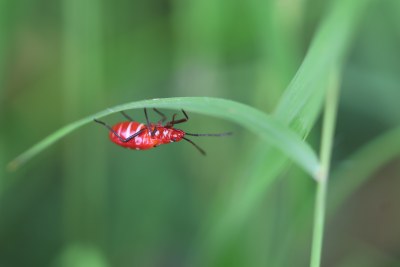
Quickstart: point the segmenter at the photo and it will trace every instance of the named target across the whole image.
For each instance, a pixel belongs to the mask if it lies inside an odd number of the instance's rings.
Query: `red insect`
[[[130,121],[120,122],[111,127],[105,123],[96,119],[94,121],[103,125],[110,130],[109,137],[111,141],[123,147],[138,150],[145,150],[153,148],[163,144],[166,144],[183,140],[187,141],[197,148],[201,154],[206,155],[205,151],[192,141],[184,136],[222,136],[231,135],[232,132],[212,134],[197,134],[187,133],[182,130],[174,128],[174,125],[188,121],[189,117],[183,109],[182,112],[185,118],[175,120],[176,114],[173,115],[172,120],[167,122],[163,125],[167,118],[162,112],[154,108],[153,110],[163,118],[156,124],[149,122],[146,107],[144,111],[146,119],[146,124],[136,122],[122,110],[122,115]]]

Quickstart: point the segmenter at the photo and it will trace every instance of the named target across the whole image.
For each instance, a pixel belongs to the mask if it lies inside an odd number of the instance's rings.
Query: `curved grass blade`
[[[325,93],[329,85],[328,81],[334,67],[339,65],[339,72],[345,59],[360,20],[365,16],[365,12],[374,0],[356,0],[352,1],[340,0],[333,1],[330,11],[323,19],[314,36],[307,53],[300,67],[282,96],[274,114],[279,120],[287,125],[300,136],[307,136],[321,112]],[[210,214],[210,224],[206,230],[208,234],[201,237],[201,243],[195,252],[200,263],[207,262],[199,266],[214,265],[224,254],[226,248],[230,245],[229,241],[236,237],[241,232],[240,228],[251,218],[251,214],[264,198],[273,183],[288,166],[287,157],[269,145],[258,144],[257,148],[252,151],[248,158],[245,170],[241,172],[247,175],[239,177],[240,181],[235,189],[235,201],[224,199],[220,201],[217,212]],[[276,240],[272,238],[263,251],[283,251],[284,258],[287,259],[287,250],[277,247]],[[277,230],[271,227],[266,230],[273,233]],[[273,266],[286,266],[287,264],[279,264]],[[269,261],[267,265],[272,265]],[[207,260],[212,263],[208,264]]]
[[[171,98],[157,99],[138,101],[120,105],[94,114],[72,123],[65,126],[49,136],[25,152],[9,163],[8,168],[13,171],[29,160],[34,156],[52,144],[73,131],[84,125],[92,122],[94,118],[100,118],[120,111],[147,107],[148,108],[155,107],[169,109],[183,109],[190,111],[222,118],[238,123],[280,149],[288,156],[313,176],[318,172],[319,164],[315,153],[310,146],[294,133],[285,126],[270,116],[258,110],[243,104],[229,100],[206,97],[181,97],[179,98]]]
[[[332,215],[343,202],[364,183],[378,170],[400,155],[400,127],[397,127],[386,132],[376,138],[361,148],[340,165],[338,167],[332,174],[332,185],[330,191],[331,192],[328,198],[328,210]]]

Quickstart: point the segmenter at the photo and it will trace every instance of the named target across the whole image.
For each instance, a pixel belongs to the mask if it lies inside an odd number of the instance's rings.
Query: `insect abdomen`
[[[115,125],[112,128],[118,135],[124,139],[128,138],[143,128],[146,127],[145,125],[137,122],[125,121],[127,122],[122,122]],[[112,132],[110,132],[109,137],[111,141],[123,147],[134,149],[146,149],[141,147],[143,144],[144,138],[143,138],[147,131],[146,131],[141,134],[127,142],[124,142],[119,138]]]

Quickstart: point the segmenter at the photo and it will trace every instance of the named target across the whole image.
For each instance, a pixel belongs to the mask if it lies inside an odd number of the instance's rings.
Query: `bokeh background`
[[[219,132],[231,130],[236,134],[228,138],[200,138],[196,141],[209,155],[203,158],[190,144],[180,143],[140,152],[126,150],[109,143],[106,130],[96,124],[85,126],[51,147],[14,173],[6,172],[6,164],[20,153],[63,125],[108,107],[135,100],[181,96],[208,96],[229,98],[271,113],[302,62],[313,35],[334,1],[292,0],[237,1],[233,0],[153,0],[149,1],[69,0],[0,0],[0,267],[34,266],[308,266],[311,240],[312,212],[315,183],[295,166],[284,171],[249,211],[246,219],[238,221],[234,230],[221,228],[213,238],[207,237],[213,223],[225,209],[241,205],[234,200],[258,156],[259,139],[238,126],[212,117],[190,114],[191,121],[181,127],[189,132]],[[333,169],[345,162],[349,156],[384,132],[400,124],[400,1],[381,0],[370,5],[360,18],[345,64],[334,151]],[[400,158],[389,159],[378,171],[367,174],[368,181],[359,186],[335,213],[328,217],[322,266],[400,266]],[[320,126],[318,122],[308,140],[317,148]],[[128,113],[137,120],[143,120],[142,110],[133,110]],[[122,119],[118,114],[104,118],[110,125]],[[170,117],[174,111],[165,111]]]

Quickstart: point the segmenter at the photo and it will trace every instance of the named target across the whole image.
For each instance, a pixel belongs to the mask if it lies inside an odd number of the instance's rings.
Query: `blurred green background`
[[[69,0],[0,0],[0,266],[94,266],[308,266],[310,252],[314,182],[295,166],[287,169],[263,193],[263,197],[248,208],[248,217],[232,224],[236,227],[219,228],[217,237],[209,236],[220,214],[239,205],[241,189],[259,158],[261,140],[236,125],[214,118],[189,113],[191,120],[180,128],[192,132],[221,132],[231,130],[236,134],[228,138],[200,138],[195,141],[208,152],[204,158],[190,144],[180,143],[140,152],[125,150],[110,143],[105,129],[95,124],[83,127],[41,154],[15,173],[6,172],[6,164],[20,153],[65,124],[117,104],[144,99],[181,96],[211,96],[232,99],[271,113],[302,62],[315,31],[335,1],[293,0],[236,1],[232,0],[153,0],[149,1]],[[333,170],[349,163],[348,157],[381,134],[400,124],[400,2],[396,0],[374,1],[362,14],[345,63],[334,150]],[[400,158],[389,158],[378,170],[364,174],[369,180],[356,187],[340,208],[328,216],[322,266],[400,266]],[[318,148],[320,126],[318,122],[308,138]],[[141,109],[127,112],[137,120],[144,120]],[[110,124],[120,121],[122,116],[113,115],[103,119]],[[378,148],[370,162],[379,161],[382,152]],[[330,199],[340,198],[331,194]]]

